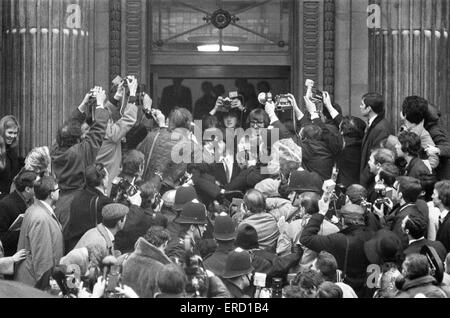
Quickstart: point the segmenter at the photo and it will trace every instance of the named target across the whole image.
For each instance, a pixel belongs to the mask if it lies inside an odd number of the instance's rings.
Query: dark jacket
[[[438,241],[432,241],[424,238],[424,239],[417,241],[415,241],[409,245],[408,246],[403,252],[405,256],[416,253],[419,254],[423,246],[430,246],[434,248],[441,259],[443,263],[444,261],[445,263],[446,253],[447,255],[446,249],[442,243]]]
[[[326,142],[321,140],[305,140],[300,143],[300,145],[302,148],[302,163],[304,168],[309,171],[318,173],[323,180],[330,179],[332,172],[334,161],[333,155]]]
[[[436,235],[436,240],[441,242],[445,247],[447,252],[450,251],[450,214],[449,212],[440,225],[438,231]]]
[[[237,286],[228,279],[222,279],[223,282],[228,290],[230,294],[230,298],[253,298],[249,295],[243,290]]]
[[[450,137],[443,124],[440,120],[441,113],[434,107],[429,106],[428,111],[427,118],[425,119],[424,128],[428,131],[434,142],[436,146],[440,149],[439,164],[436,170],[436,174],[441,180],[450,179]]]
[[[114,202],[98,190],[90,187],[84,187],[86,188],[75,196],[70,206],[70,211],[69,222],[63,232],[65,243],[65,252],[66,254],[71,251],[83,235],[90,229],[95,227],[102,222],[102,210],[104,206]]]
[[[136,242],[140,236],[144,236],[149,228],[154,225],[159,225],[165,227],[167,224],[167,219],[162,214],[154,212],[151,207],[143,208],[135,205],[131,205],[128,212],[125,223],[124,228],[115,235],[115,249],[125,253],[131,252],[134,248]]]
[[[407,166],[405,172],[406,175],[420,180],[423,189],[427,195],[426,200],[431,200],[432,193],[437,179],[436,175],[432,173],[421,159],[417,157],[414,157]]]
[[[346,273],[347,278],[345,282],[351,286],[359,296],[364,291],[366,271],[367,267],[370,263],[365,254],[364,247],[364,243],[369,240],[374,236],[374,232],[368,229],[366,226],[358,225],[351,226],[337,233],[324,236],[317,234],[324,219],[323,215],[316,213],[310,219],[308,223],[303,230],[300,239],[300,243],[316,252],[326,251],[332,254],[336,259],[340,270]],[[345,269],[346,250],[348,249],[347,268]]]
[[[353,184],[359,184],[360,178],[361,151],[362,144],[362,140],[356,138],[344,137],[345,143],[345,147],[336,158],[337,166],[339,170],[337,181],[338,184],[342,184],[347,187]]]
[[[27,205],[22,195],[15,190],[0,201],[0,241],[2,242],[4,249],[4,253],[6,257],[11,256],[15,254],[17,250],[17,246],[19,238],[20,231],[8,231],[9,228],[19,215],[25,213]]]
[[[431,276],[424,276],[412,280],[406,279],[406,280],[402,288],[400,293],[395,298],[414,298],[414,296],[420,293],[424,294],[431,293],[441,294],[443,298],[448,298],[446,294],[442,289],[438,287],[435,278]]]
[[[176,107],[182,107],[192,112],[192,98],[191,91],[188,87],[182,86],[176,88],[173,84],[164,88],[162,94],[160,108],[166,119],[169,115],[171,110]]]
[[[10,193],[11,184],[15,176],[19,173],[20,169],[24,166],[24,159],[19,157],[17,151],[18,147],[11,147],[8,145],[6,145],[5,160],[5,165],[4,169],[0,170],[0,198],[5,196]]]
[[[403,232],[402,227],[402,223],[404,218],[409,215],[413,214],[422,216],[425,220],[428,225],[429,220],[428,217],[428,207],[425,202],[419,200],[415,203],[409,203],[399,206],[392,211],[391,214],[386,217],[386,224],[390,230],[396,234],[401,240],[403,249],[404,249],[408,246],[409,242],[408,236]]]
[[[205,116],[209,114],[209,113],[214,107],[216,102],[216,98],[214,96],[210,95],[204,95],[196,101],[193,113],[193,118],[198,120],[202,120]]]
[[[51,152],[52,166],[52,170],[55,174],[58,181],[59,187],[63,190],[73,190],[83,188],[85,181],[85,171],[87,167],[95,163],[96,156],[102,144],[106,129],[109,116],[108,110],[104,109],[97,109],[95,113],[96,120],[90,128],[88,133],[85,139],[69,148],[62,148],[55,144],[52,148]],[[72,119],[79,120],[84,117],[77,108],[72,114]]]
[[[370,156],[372,150],[379,147],[382,140],[386,139],[390,135],[395,135],[394,130],[392,124],[388,120],[381,116],[377,116],[374,120],[371,125],[366,132],[362,142],[362,146],[360,168],[360,185],[366,186],[370,177],[370,173],[368,163]]]
[[[170,259],[162,252],[158,248],[151,244],[141,237],[137,240],[135,251],[123,262],[122,279],[124,284],[131,287],[141,298],[152,298],[157,290],[157,275],[160,269],[165,265],[171,263]]]

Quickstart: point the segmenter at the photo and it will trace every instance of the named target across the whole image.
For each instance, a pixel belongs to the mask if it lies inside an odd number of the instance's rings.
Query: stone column
[[[59,126],[68,117],[70,113],[81,101],[85,93],[93,84],[93,36],[91,19],[95,19],[92,0],[3,0],[3,56],[4,65],[2,81],[4,92],[1,109],[2,114],[12,114],[17,117],[22,128],[20,149],[23,155],[33,147],[52,144]]]
[[[449,4],[447,0],[370,0],[368,24],[369,30],[369,83],[371,90],[381,93],[385,96],[387,108],[387,117],[398,125],[399,119],[399,112],[403,99],[410,95],[420,95],[439,107],[444,115],[448,113],[449,89],[448,73],[449,61],[448,40]]]

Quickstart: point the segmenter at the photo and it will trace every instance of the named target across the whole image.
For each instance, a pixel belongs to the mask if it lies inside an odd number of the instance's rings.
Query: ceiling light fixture
[[[217,52],[221,51],[226,52],[238,52],[240,47],[236,46],[224,45],[220,46],[219,44],[206,44],[204,45],[199,45],[197,46],[197,50],[200,52]]]

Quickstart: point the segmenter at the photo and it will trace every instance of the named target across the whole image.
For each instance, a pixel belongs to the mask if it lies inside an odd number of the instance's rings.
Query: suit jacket
[[[443,262],[445,262],[446,254],[446,250],[444,246],[441,242],[437,241],[432,241],[424,238],[424,239],[411,243],[404,251],[404,255],[406,256],[415,253],[421,254],[420,253],[422,247],[427,245],[433,247],[436,251]]]
[[[21,228],[17,250],[25,249],[30,251],[25,260],[21,262],[18,266],[15,277],[16,281],[22,282],[28,285],[34,286],[43,279],[43,276],[48,274],[49,270],[59,263],[60,259],[64,254],[63,241],[61,226],[56,217],[41,201],[36,200],[36,202],[26,210]]]
[[[216,180],[222,185],[226,185],[230,183],[234,180],[236,179],[240,172],[241,171],[237,162],[234,162],[231,174],[230,182],[228,182],[226,175],[225,169],[223,163],[214,163],[210,165],[211,171],[213,174]]]
[[[16,251],[19,238],[20,231],[8,231],[9,228],[19,215],[25,213],[27,206],[25,201],[22,195],[20,195],[16,190],[11,193],[0,201],[0,240],[3,245],[5,256],[10,256],[14,255]]]
[[[360,185],[366,186],[370,177],[370,173],[368,163],[370,156],[372,150],[379,147],[381,141],[386,138],[390,135],[395,135],[394,130],[392,124],[388,120],[381,116],[377,116],[372,123],[365,134],[362,143],[361,161],[360,168]]]
[[[449,212],[440,225],[436,236],[436,240],[441,242],[445,247],[447,251],[447,253],[450,249],[450,214]]]

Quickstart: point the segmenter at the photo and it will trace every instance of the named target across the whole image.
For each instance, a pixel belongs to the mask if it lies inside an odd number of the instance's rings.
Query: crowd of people
[[[284,99],[263,97],[260,105],[248,105],[241,96],[214,95],[211,87],[203,87],[210,95],[192,109],[169,104],[155,105],[148,94],[138,91],[138,80],[130,75],[112,90],[110,98],[101,87],[93,87],[58,130],[54,144],[33,149],[23,158],[17,153],[21,128],[15,117],[9,114],[0,120],[0,282],[2,297],[45,296],[91,298],[110,297],[180,298],[189,297],[225,298],[339,298],[450,297],[450,140],[436,107],[420,96],[408,96],[398,110],[403,123],[397,132],[387,118],[383,95],[371,92],[361,97],[360,117],[342,115],[341,107],[333,102],[326,91],[318,99],[310,89],[298,104],[293,94],[284,95]]]

